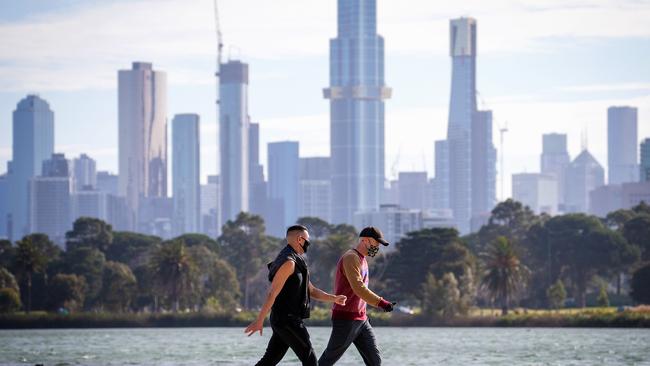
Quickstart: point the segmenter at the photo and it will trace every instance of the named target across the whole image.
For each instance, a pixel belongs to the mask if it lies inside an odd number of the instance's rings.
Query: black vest
[[[269,271],[268,280],[272,281],[279,268],[288,260],[295,261],[295,270],[287,279],[282,289],[276,298],[272,308],[272,317],[279,320],[284,320],[289,318],[300,319],[309,318],[310,314],[309,273],[306,262],[302,256],[295,252],[288,244],[278,255],[274,261],[268,264]]]

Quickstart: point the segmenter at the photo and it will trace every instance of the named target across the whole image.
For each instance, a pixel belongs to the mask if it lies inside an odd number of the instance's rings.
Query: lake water
[[[482,328],[398,328],[376,327],[375,331],[383,355],[384,365],[650,365],[650,330],[644,329]],[[46,365],[252,365],[262,356],[272,330],[266,326],[263,336],[255,335],[246,338],[241,328],[156,328],[134,329],[0,330],[0,365],[33,365],[38,363]],[[330,328],[324,327],[309,327],[316,353],[319,357],[328,340]],[[338,365],[363,365],[362,360],[352,345]],[[281,365],[299,365],[298,361],[290,349]]]

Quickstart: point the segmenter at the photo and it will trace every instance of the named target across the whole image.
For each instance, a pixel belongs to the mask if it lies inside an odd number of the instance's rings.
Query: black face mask
[[[368,252],[368,256],[371,257],[375,257],[379,250],[379,247],[377,246],[367,245],[366,247]]]
[[[311,244],[309,240],[302,238],[304,239],[304,243],[302,247],[305,254],[306,252],[307,254],[308,248],[310,245]]]

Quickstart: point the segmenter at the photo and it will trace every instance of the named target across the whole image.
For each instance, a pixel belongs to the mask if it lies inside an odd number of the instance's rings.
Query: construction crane
[[[216,101],[217,107],[220,103],[219,85],[220,79],[220,71],[222,60],[222,54],[223,44],[219,18],[218,5],[217,0],[214,0],[214,11],[215,27],[217,46],[217,59],[216,70],[215,74],[216,78],[217,96]],[[218,119],[219,114],[217,114]]]
[[[220,131],[220,82],[222,58],[222,54],[223,44],[219,18],[218,5],[217,0],[213,0],[214,8],[215,29],[217,45],[216,66],[215,76],[216,88],[216,115],[217,131]],[[216,171],[220,173],[220,147],[220,142],[217,134],[217,146]],[[221,210],[217,210],[216,225],[218,229],[221,225]],[[217,193],[217,197],[221,197],[221,189],[220,187]],[[217,202],[213,202],[217,208],[219,203],[219,198],[217,198]],[[217,230],[218,235],[221,230]]]

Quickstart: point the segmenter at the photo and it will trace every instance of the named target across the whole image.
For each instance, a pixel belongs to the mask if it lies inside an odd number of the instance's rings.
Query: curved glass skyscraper
[[[330,100],[330,141],[332,164],[332,222],[337,223],[351,223],[354,212],[374,210],[379,208],[384,179],[384,99],[390,98],[390,89],[384,85],[384,39],[377,34],[377,25],[376,21],[377,9],[375,0],[338,0],[338,18],[337,37],[330,41],[330,87],[324,90],[324,97]]]

